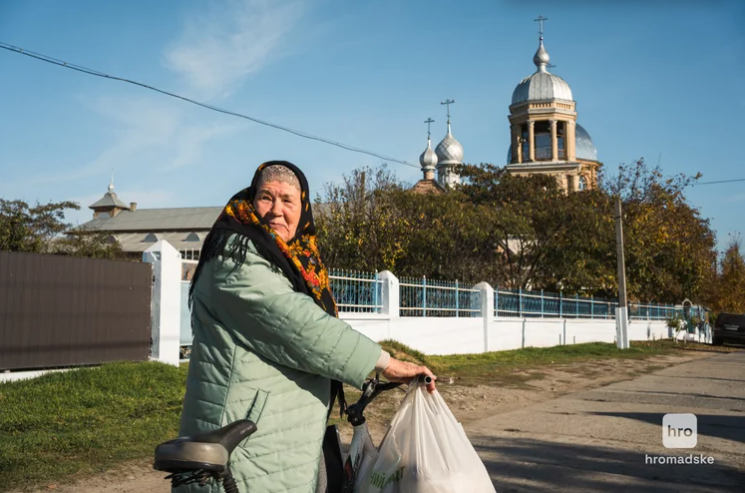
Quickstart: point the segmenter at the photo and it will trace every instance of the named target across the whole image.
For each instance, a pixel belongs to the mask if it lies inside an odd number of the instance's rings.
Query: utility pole
[[[361,207],[365,207],[362,205],[364,201],[366,194],[366,171],[362,170],[360,178],[361,178],[360,195],[359,199],[360,201]]]
[[[621,349],[629,349],[628,332],[628,313],[626,287],[626,279],[624,255],[623,230],[622,221],[623,221],[621,200],[620,196],[616,196],[615,209],[614,217],[616,226],[617,257],[618,267],[618,282],[619,302],[616,314],[617,332],[617,347]]]

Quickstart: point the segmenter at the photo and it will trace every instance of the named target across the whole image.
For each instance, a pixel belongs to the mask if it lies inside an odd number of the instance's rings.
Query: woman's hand
[[[421,375],[425,375],[432,378],[432,382],[427,385],[427,390],[431,393],[435,391],[435,384],[436,376],[427,367],[391,358],[386,368],[381,374],[390,381],[408,383],[415,377]]]

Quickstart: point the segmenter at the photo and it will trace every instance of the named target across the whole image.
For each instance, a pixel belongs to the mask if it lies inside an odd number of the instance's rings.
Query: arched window
[[[523,164],[530,161],[529,146],[529,137],[528,124],[522,124],[521,129],[521,139],[520,139],[522,150],[522,155],[521,155]]]
[[[566,123],[561,121],[557,122],[557,141],[558,153],[557,153],[559,160],[566,160],[566,137],[565,139],[566,131]]]
[[[587,190],[588,186],[587,180],[585,176],[580,176],[579,181],[579,189],[580,191],[585,190]]]
[[[550,161],[552,158],[552,142],[550,126],[550,122],[546,120],[547,121],[536,121],[534,127],[535,151],[535,157],[536,161]]]

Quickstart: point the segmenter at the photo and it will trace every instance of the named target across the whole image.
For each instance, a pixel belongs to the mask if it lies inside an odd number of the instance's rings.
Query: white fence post
[[[391,319],[400,317],[400,306],[399,279],[391,272],[386,270],[379,273],[379,277],[382,281],[382,313],[389,316]]]
[[[474,286],[480,291],[481,309],[481,316],[483,317],[484,335],[484,352],[489,352],[489,335],[490,329],[493,323],[494,315],[494,290],[487,282],[482,282]]]
[[[151,324],[152,343],[151,348],[151,359],[178,366],[180,358],[181,277],[181,256],[177,249],[165,240],[160,240],[149,248],[143,253],[143,262],[152,264],[154,280],[152,297]]]

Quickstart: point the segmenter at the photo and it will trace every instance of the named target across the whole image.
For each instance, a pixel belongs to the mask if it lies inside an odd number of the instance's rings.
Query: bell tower
[[[558,76],[549,72],[551,58],[544,46],[543,23],[547,18],[540,16],[535,21],[539,22],[539,46],[533,58],[536,70],[532,75],[522,80],[513,92],[509,118],[511,133],[511,144],[506,167],[509,172],[518,175],[547,174],[555,177],[560,187],[567,191],[576,191],[597,187],[597,171],[601,165],[597,160],[597,152],[588,133],[577,122],[576,104],[568,83]]]

